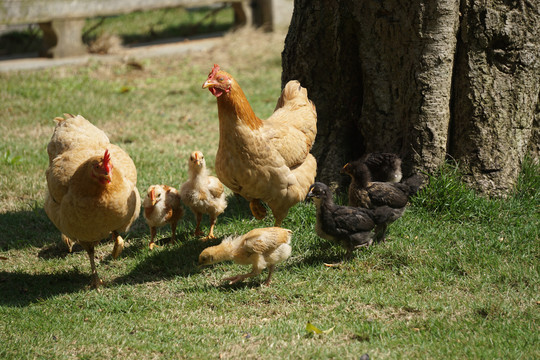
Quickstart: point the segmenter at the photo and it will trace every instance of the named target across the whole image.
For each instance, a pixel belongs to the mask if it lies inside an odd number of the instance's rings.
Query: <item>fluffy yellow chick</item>
[[[199,260],[199,265],[208,265],[224,261],[231,260],[238,264],[247,265],[252,264],[252,272],[227,278],[223,279],[231,284],[244,280],[249,277],[253,277],[259,275],[266,267],[270,270],[267,278],[263,284],[268,285],[270,282],[272,273],[278,263],[282,262],[289,258],[291,251],[290,241],[292,236],[292,231],[287,229],[276,227],[270,227],[268,228],[260,228],[252,230],[242,236],[234,237],[229,237],[223,240],[221,244],[207,248],[200,253]]]
[[[176,228],[178,222],[185,213],[181,204],[181,198],[177,189],[166,185],[151,185],[147,191],[147,195],[143,202],[144,212],[144,217],[150,229],[151,237],[149,245],[151,251],[155,246],[154,240],[157,232],[157,228],[170,224],[172,233],[171,239],[174,244],[176,240]]]
[[[210,230],[208,235],[202,241],[215,238],[213,231],[218,216],[223,213],[227,205],[223,184],[215,177],[209,175],[206,166],[204,155],[199,151],[194,151],[190,156],[188,163],[188,172],[189,178],[181,187],[180,192],[182,200],[190,209],[194,214],[196,218],[196,225],[195,236],[199,236],[203,234],[199,227],[204,213],[210,215]]]

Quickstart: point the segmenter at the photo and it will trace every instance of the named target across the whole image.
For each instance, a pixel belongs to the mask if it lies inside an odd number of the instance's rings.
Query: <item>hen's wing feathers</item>
[[[298,81],[293,80],[287,83],[277,103],[275,112],[265,121],[263,129],[266,140],[271,143],[284,160],[286,165],[291,168],[300,164],[304,161],[312,146],[316,135],[316,122],[317,118],[316,111],[314,106],[307,96],[307,90],[302,87]]]

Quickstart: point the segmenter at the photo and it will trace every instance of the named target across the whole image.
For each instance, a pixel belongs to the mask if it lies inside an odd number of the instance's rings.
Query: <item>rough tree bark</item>
[[[307,89],[318,110],[318,135],[313,152],[319,163],[318,179],[328,183],[335,182],[343,186],[348,179],[339,175],[341,165],[367,151],[391,151],[402,155],[405,176],[420,171],[432,172],[450,155],[458,160],[472,185],[488,194],[502,194],[513,186],[526,150],[534,148],[533,120],[536,112],[537,121],[540,84],[540,6],[537,2],[505,0],[486,1],[458,0],[410,0],[353,1],[296,0],[283,55],[283,82],[297,78]]]

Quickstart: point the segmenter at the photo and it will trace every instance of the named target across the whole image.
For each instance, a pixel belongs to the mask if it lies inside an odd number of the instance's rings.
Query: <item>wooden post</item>
[[[43,48],[39,55],[56,58],[82,55],[87,53],[87,49],[82,42],[82,30],[85,24],[85,19],[66,19],[64,20],[59,19],[49,22],[39,24],[44,34],[43,44]]]

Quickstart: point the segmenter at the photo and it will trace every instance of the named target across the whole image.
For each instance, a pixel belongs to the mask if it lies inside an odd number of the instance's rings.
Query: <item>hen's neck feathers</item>
[[[227,125],[233,124],[238,121],[249,127],[251,130],[255,130],[263,125],[263,121],[256,116],[243,91],[237,82],[232,78],[231,88],[229,92],[224,94],[217,98],[218,106],[218,112],[220,123],[220,129],[223,129]]]
[[[75,172],[70,182],[70,186],[79,194],[83,196],[94,197],[102,197],[117,193],[120,189],[124,187],[124,178],[120,171],[114,166],[111,172],[112,174],[112,179],[111,183],[103,184],[99,182],[96,178],[91,175],[91,163],[87,162],[85,166],[81,166],[79,170]]]

